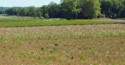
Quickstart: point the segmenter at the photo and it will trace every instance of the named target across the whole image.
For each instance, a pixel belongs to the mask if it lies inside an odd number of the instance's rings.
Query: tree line
[[[116,18],[121,18],[125,17],[125,0],[62,0],[60,4],[55,4],[57,3],[51,2],[49,5],[45,5],[41,7],[17,7],[9,8],[6,10],[5,11],[6,14],[9,15],[26,16],[30,16],[36,18],[34,17],[54,18],[59,18],[74,19],[88,19],[101,17]]]

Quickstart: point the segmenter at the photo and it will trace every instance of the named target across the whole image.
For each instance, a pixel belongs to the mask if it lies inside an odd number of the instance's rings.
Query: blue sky
[[[21,7],[34,6],[39,7],[43,5],[46,5],[53,1],[53,2],[58,3],[60,3],[60,0],[4,0],[0,1],[0,7],[13,7],[18,6],[16,7]]]

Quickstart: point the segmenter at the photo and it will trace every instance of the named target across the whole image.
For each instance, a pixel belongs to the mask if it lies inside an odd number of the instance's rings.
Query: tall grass
[[[0,52],[0,63],[3,65],[22,65],[20,64],[27,65],[41,65],[39,64],[50,65],[52,64],[57,65],[101,65],[123,65],[125,64],[124,59],[125,61],[124,49],[125,51],[125,26],[121,24],[118,24],[114,25],[90,25],[78,26],[80,25],[74,26],[54,26],[34,27],[28,27],[8,28],[0,28]]]

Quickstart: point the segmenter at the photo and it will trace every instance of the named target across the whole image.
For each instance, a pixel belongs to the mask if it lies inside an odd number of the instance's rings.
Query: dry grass
[[[34,27],[28,27],[8,28],[0,28],[0,64],[3,65],[124,65],[125,63],[125,46],[125,25],[119,24],[109,25],[86,25],[66,26],[54,26]]]

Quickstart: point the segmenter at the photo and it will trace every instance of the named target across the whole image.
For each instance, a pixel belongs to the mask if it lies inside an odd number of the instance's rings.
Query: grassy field
[[[69,25],[89,25],[102,24],[116,24],[116,22],[105,21],[101,21],[87,20],[73,20],[69,21],[67,20],[55,21],[51,20],[53,21],[44,21],[46,20],[42,21],[43,20],[39,21],[41,20],[37,21],[33,20],[35,21],[20,22],[0,22],[0,27],[26,27],[39,26],[56,26]]]
[[[121,24],[107,24],[105,25],[80,25],[72,26],[74,25],[66,26],[51,26],[35,27],[31,27],[5,28],[0,28],[0,64],[3,65],[124,65],[125,63],[125,46],[125,25]]]
[[[36,18],[36,19],[29,17],[6,16],[5,16],[0,16],[0,65],[124,65],[125,55],[125,29],[124,20],[101,19],[100,20],[96,19],[92,20],[58,20],[44,19],[40,19]],[[120,23],[122,24],[117,24]]]
[[[35,19],[31,17],[24,17],[10,16],[0,16],[0,27],[26,27],[41,26],[55,26],[70,25],[90,25],[105,24],[116,24],[117,22],[110,21],[108,20],[103,20],[105,21],[101,20],[60,20],[46,19],[41,19],[37,18]]]

